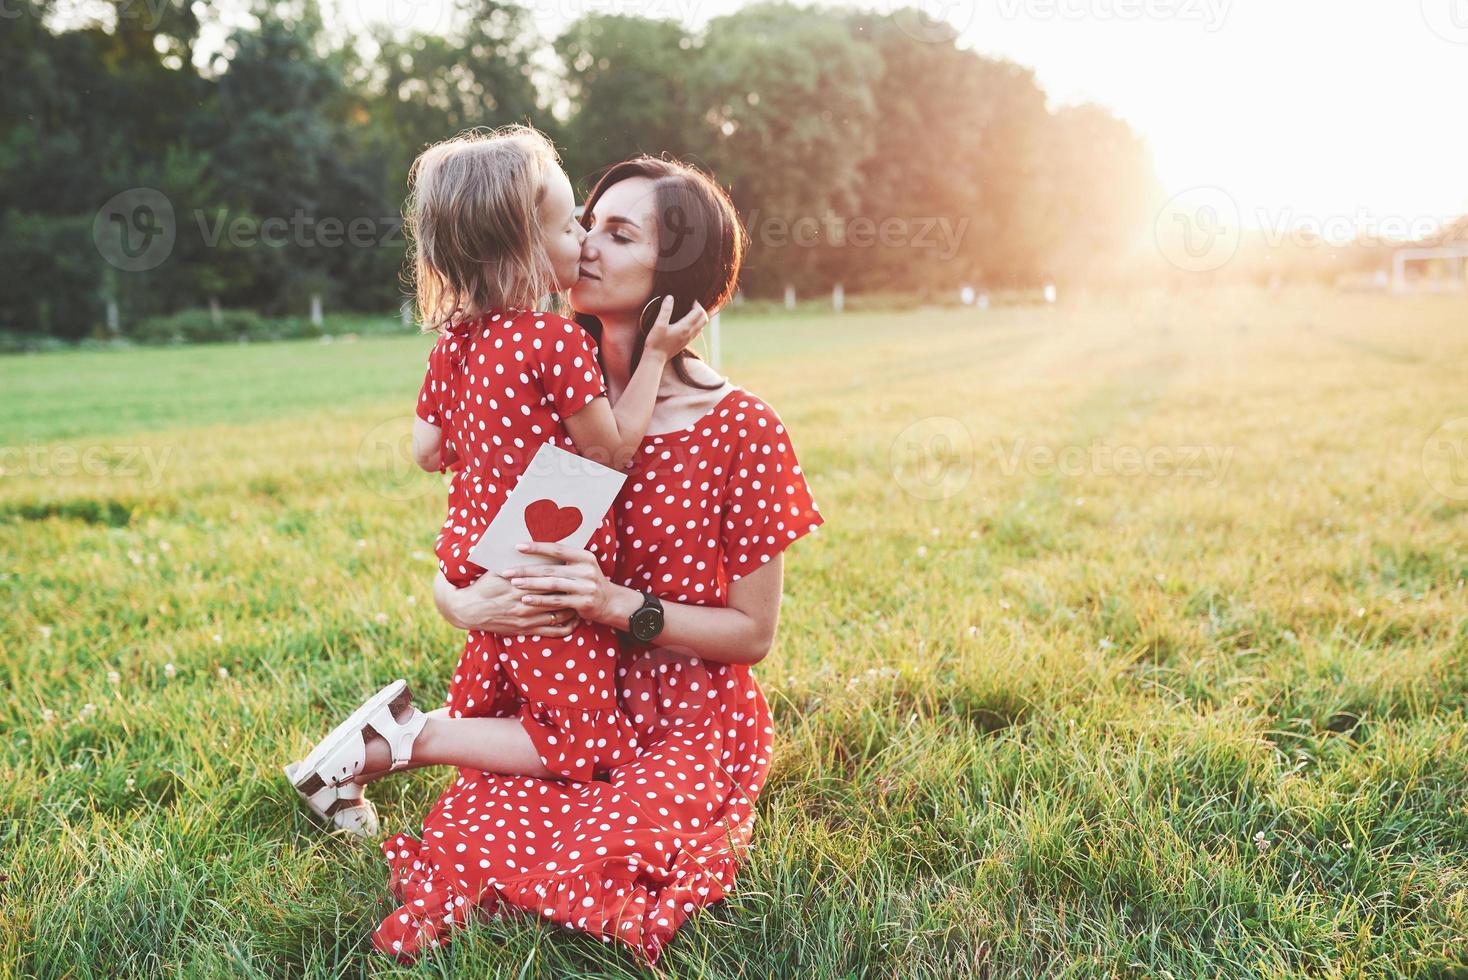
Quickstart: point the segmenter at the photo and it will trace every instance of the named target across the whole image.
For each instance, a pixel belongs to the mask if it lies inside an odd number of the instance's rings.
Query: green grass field
[[[789,551],[780,639],[756,671],[776,716],[776,753],[750,860],[734,895],[691,921],[660,961],[669,976],[1371,977],[1468,976],[1468,469],[1448,455],[1468,427],[1468,306],[1461,300],[1301,292],[1196,294],[1046,308],[725,318],[725,373],[775,406],[789,426],[827,525]],[[426,704],[442,696],[459,647],[429,599],[432,539],[444,507],[441,478],[410,470],[400,454],[428,344],[409,338],[0,358],[0,677],[0,970],[38,976],[638,975],[628,954],[538,922],[490,922],[410,970],[370,953],[367,933],[392,906],[376,844],[323,839],[278,770],[378,683],[405,675]],[[450,773],[427,770],[373,784],[385,830],[412,829]]]

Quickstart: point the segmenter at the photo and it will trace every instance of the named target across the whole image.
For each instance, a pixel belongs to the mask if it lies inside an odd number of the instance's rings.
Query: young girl
[[[418,400],[413,439],[414,458],[427,470],[453,469],[447,516],[434,545],[440,568],[455,586],[467,585],[485,571],[466,558],[536,452],[545,441],[618,469],[626,468],[647,431],[664,365],[696,337],[708,318],[698,305],[678,323],[670,325],[671,297],[663,304],[640,364],[614,409],[609,403],[593,339],[575,322],[534,309],[543,295],[567,290],[578,278],[583,229],[574,216],[573,192],[551,143],[534,129],[511,127],[483,135],[466,135],[432,146],[418,157],[410,174],[409,226],[415,240],[417,297],[424,324],[438,332]],[[515,717],[540,761],[517,773],[512,765],[498,764],[493,771],[582,781],[635,755],[636,733],[615,698],[617,637],[610,627],[584,622],[565,637],[469,632],[446,701],[449,718],[430,718],[413,708],[403,680],[384,687],[286,774],[314,811],[340,829],[375,834],[377,818],[356,777],[366,774],[371,734],[385,737],[393,769],[444,762],[488,770],[481,758],[424,757],[422,731],[463,718]],[[613,516],[607,514],[587,545],[609,576],[614,570],[616,537]]]

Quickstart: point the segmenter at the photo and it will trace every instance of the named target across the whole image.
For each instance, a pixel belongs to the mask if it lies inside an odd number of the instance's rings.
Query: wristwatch
[[[643,591],[643,604],[629,616],[629,630],[619,632],[624,636],[640,642],[650,642],[662,631],[664,624],[664,615],[661,601],[652,593]]]

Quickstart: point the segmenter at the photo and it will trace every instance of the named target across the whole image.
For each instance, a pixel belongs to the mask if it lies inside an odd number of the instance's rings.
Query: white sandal
[[[365,765],[368,732],[381,736],[388,744],[392,759],[390,771],[403,768],[410,762],[412,745],[429,717],[411,705],[411,694],[404,680],[398,679],[379,690],[331,732],[301,761],[286,767],[287,777],[314,812],[333,819],[341,810],[353,808],[352,800],[361,798],[360,790],[352,781]],[[412,709],[409,718],[402,723],[395,715],[404,708]],[[343,799],[349,801],[345,808],[339,805]]]
[[[297,791],[310,810],[334,831],[342,831],[362,837],[375,836],[380,828],[376,808],[363,794],[363,787],[355,783],[348,783],[339,787],[324,784],[314,795]],[[293,762],[284,767],[284,772],[294,786],[300,769],[301,762]]]

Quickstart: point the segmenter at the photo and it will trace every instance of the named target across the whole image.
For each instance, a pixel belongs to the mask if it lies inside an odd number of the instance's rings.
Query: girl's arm
[[[599,396],[575,414],[562,420],[580,456],[621,471],[630,463],[646,434],[650,422],[667,357],[660,352],[645,352],[614,408],[606,396]]]
[[[624,469],[634,457],[647,432],[664,369],[668,361],[697,337],[707,322],[707,314],[698,302],[678,323],[670,323],[672,295],[665,298],[656,323],[648,335],[640,362],[614,407],[605,396],[597,397],[579,411],[563,420],[567,431],[581,456],[618,470]]]
[[[412,449],[415,462],[425,471],[434,472],[442,471],[447,461],[443,458],[442,447],[442,432],[440,427],[429,423],[420,418],[415,418],[412,436]]]
[[[769,653],[777,629],[783,582],[782,557],[778,553],[763,565],[730,585],[727,608],[662,601],[665,627],[654,642],[655,646],[683,649],[705,660],[733,664],[756,664]],[[592,553],[552,543],[532,542],[520,547],[525,553],[547,555],[566,563],[559,566],[531,565],[507,569],[503,574],[513,586],[536,593],[523,596],[519,602],[533,609],[562,607],[575,610],[581,618],[627,631],[631,614],[642,605],[642,592],[607,581]]]

